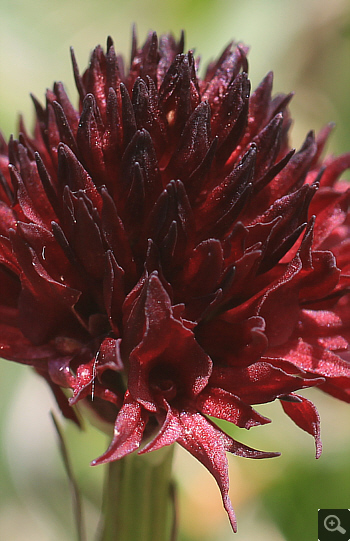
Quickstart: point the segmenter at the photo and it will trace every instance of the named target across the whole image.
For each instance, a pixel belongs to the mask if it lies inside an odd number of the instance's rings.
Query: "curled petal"
[[[281,402],[284,411],[298,426],[313,436],[315,440],[316,450],[316,458],[320,457],[322,450],[322,445],[320,437],[320,418],[316,408],[311,401],[307,400],[306,398],[299,395],[292,395],[299,398],[299,402],[294,402],[283,400]]]

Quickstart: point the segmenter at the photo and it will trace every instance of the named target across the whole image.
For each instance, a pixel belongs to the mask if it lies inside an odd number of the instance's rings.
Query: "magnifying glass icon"
[[[324,520],[324,526],[328,531],[333,532],[337,531],[341,533],[341,534],[345,534],[346,530],[340,525],[340,519],[335,515],[328,515]]]

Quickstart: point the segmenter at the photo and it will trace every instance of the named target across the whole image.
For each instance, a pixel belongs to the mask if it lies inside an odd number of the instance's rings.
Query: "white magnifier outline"
[[[340,523],[340,519],[335,515],[328,515],[324,520],[324,526],[328,531],[333,532],[338,531],[342,534],[346,534],[346,530],[342,527]],[[327,523],[329,520],[330,519],[331,519],[335,521],[335,525],[333,526],[331,523],[330,527]]]

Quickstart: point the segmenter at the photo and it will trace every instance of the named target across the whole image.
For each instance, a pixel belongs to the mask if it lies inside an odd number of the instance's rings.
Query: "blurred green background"
[[[136,23],[141,42],[149,29],[162,33],[172,31],[177,37],[183,28],[186,32],[186,47],[194,50],[202,57],[202,66],[218,55],[227,42],[234,38],[250,45],[250,73],[253,89],[269,69],[275,71],[275,92],[296,91],[291,107],[294,122],[291,139],[293,146],[299,146],[309,128],[318,131],[326,122],[334,121],[337,125],[327,150],[337,153],[350,150],[350,2],[346,0],[164,0],[112,0],[64,0],[58,1],[0,0],[0,125],[6,136],[17,131],[18,112],[23,113],[30,127],[32,120],[31,91],[42,101],[46,89],[56,80],[63,80],[73,101],[77,100],[69,59],[69,45],[74,46],[81,71],[86,66],[90,50],[98,43],[105,44],[107,35],[112,35],[117,49],[129,57],[131,24]],[[268,450],[282,451],[282,457],[264,461],[230,458],[231,497],[238,516],[237,541],[309,541],[317,539],[317,508],[350,508],[350,436],[349,407],[314,390],[303,393],[314,400],[321,414],[324,454],[315,462],[312,438],[298,429],[281,412],[278,403],[258,408],[262,413],[273,418],[273,424],[247,432],[237,429],[234,436],[248,444]],[[62,541],[75,539],[68,485],[57,448],[56,436],[48,412],[55,405],[44,383],[27,368],[4,362],[0,362],[0,539],[6,541]],[[180,541],[225,541],[233,538],[214,479],[191,457],[179,449],[174,463],[180,498]],[[67,424],[66,431],[75,469],[84,493],[85,518],[88,528],[88,541],[93,540],[98,518],[103,468],[88,468],[89,461],[105,450],[106,437],[91,427],[82,433]]]

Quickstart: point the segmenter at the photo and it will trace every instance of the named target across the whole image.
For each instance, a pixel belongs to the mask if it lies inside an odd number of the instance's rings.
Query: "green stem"
[[[100,541],[175,541],[173,524],[174,518],[174,512],[171,505],[173,498],[173,488],[171,478],[171,472],[173,452],[173,446],[140,456],[134,453],[114,462],[110,463],[108,467],[103,506],[104,522]]]

